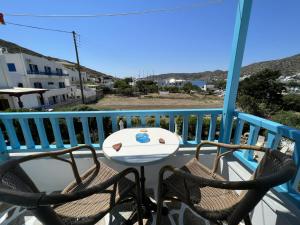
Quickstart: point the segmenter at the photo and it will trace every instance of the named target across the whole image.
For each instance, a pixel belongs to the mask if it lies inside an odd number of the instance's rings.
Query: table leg
[[[151,198],[146,195],[145,181],[146,181],[145,175],[144,166],[141,166],[140,169],[140,182],[141,188],[142,202],[143,218],[149,219],[150,217],[151,219],[152,213],[150,212],[156,212],[157,210],[157,204],[149,199]],[[125,224],[134,224],[137,220],[137,213],[138,212],[134,211],[128,220]],[[163,208],[163,215],[167,215],[168,213],[168,208],[164,207]]]
[[[151,213],[152,211],[155,212],[157,211],[157,204],[150,199],[151,198],[146,195],[145,184],[146,179],[145,177],[144,166],[141,166],[140,169],[140,182],[141,186],[142,202],[143,208],[145,208],[145,216],[149,218],[152,214]],[[168,214],[168,209],[165,207],[163,207],[163,213],[164,215]]]

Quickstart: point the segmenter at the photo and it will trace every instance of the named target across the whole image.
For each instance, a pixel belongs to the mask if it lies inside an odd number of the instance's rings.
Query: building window
[[[44,67],[45,71],[45,74],[49,74],[50,76],[51,72],[51,67],[47,66]]]
[[[42,83],[38,82],[35,82],[34,84],[34,88],[42,88]]]
[[[65,88],[65,83],[63,82],[59,82],[59,88]]]
[[[18,83],[18,87],[23,87],[23,83]]]
[[[16,72],[16,68],[14,63],[7,63],[7,65],[9,72]]]
[[[63,73],[62,69],[56,68],[56,71],[58,75],[62,75]]]
[[[30,73],[35,74],[39,74],[39,70],[37,65],[33,64],[29,64],[30,72]]]
[[[54,85],[54,82],[48,82],[48,85]]]

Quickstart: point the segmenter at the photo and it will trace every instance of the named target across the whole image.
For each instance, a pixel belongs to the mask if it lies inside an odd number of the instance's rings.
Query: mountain
[[[23,47],[11,42],[1,39],[0,40],[0,47],[4,47],[7,48],[8,52],[11,53],[23,53],[35,56],[47,58],[47,59],[57,61],[63,64],[67,67],[75,67],[76,65],[75,63],[70,61],[53,57],[47,56]],[[87,72],[90,76],[95,77],[101,77],[112,78],[112,76],[106,74],[89,68],[81,65],[81,69],[83,72]]]
[[[294,75],[300,72],[300,54],[298,54],[293,56],[275,60],[266,61],[255,63],[242,67],[241,76],[250,76],[264,69],[279,70],[284,77]],[[199,79],[208,81],[216,79],[225,79],[227,75],[227,71],[217,70],[213,71],[209,71],[194,73],[174,73],[162,74],[154,76],[154,79],[160,80],[173,78],[178,79],[189,79],[194,80]],[[150,77],[153,79],[153,76]]]

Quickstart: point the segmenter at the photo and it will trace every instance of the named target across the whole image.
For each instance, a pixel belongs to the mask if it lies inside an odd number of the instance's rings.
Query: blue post
[[[223,136],[222,134],[221,142],[229,143],[230,139],[232,125],[232,121],[235,108],[240,75],[240,71],[244,52],[247,33],[250,16],[251,12],[252,0],[239,0],[236,18],[232,48],[231,59],[230,66],[228,71],[227,80],[226,90],[224,102],[222,121],[222,125],[224,129]]]

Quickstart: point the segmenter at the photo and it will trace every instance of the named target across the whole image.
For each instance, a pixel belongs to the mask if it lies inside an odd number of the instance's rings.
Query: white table
[[[103,152],[106,157],[111,160],[128,166],[140,166],[140,178],[142,197],[143,204],[145,207],[145,217],[149,217],[151,215],[151,211],[156,211],[156,204],[151,201],[149,197],[146,196],[145,191],[145,183],[144,166],[147,165],[154,164],[166,159],[174,154],[179,148],[179,139],[177,135],[167,130],[160,128],[126,128],[113,133],[104,140],[103,147]],[[143,133],[146,129],[148,136],[149,134],[150,141],[146,143],[141,143],[136,140],[136,133]],[[112,146],[119,143],[123,143],[121,149],[117,152]],[[160,143],[159,140],[161,137],[165,142],[164,144]]]
[[[179,139],[177,135],[167,130],[160,128],[129,128],[120,130],[112,134],[106,138],[103,144],[103,151],[105,156],[109,159],[117,162],[123,164],[130,166],[143,166],[156,163],[160,161],[164,160],[174,154],[179,148]],[[150,142],[146,143],[140,143],[136,141],[136,133],[143,133],[142,130],[147,130],[146,134],[148,134],[150,138]],[[122,143],[122,148],[117,152],[112,146],[118,143]],[[165,144],[158,143],[160,138],[165,139]]]

